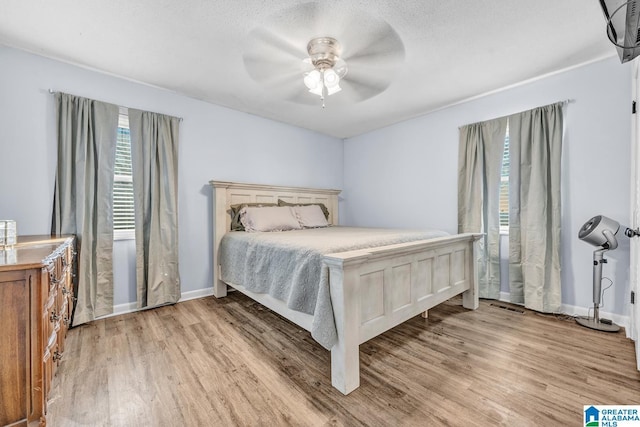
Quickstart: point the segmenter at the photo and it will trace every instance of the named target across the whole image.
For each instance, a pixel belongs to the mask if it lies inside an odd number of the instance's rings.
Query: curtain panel
[[[509,274],[511,301],[524,304],[528,308],[544,312],[556,312],[560,310],[561,302],[561,269],[560,248],[561,214],[561,157],[563,137],[563,103],[557,103],[516,114],[509,117],[510,142],[509,237]]]
[[[113,238],[112,196],[118,117],[118,106],[58,92],[55,96],[56,103],[58,154],[52,222],[52,234],[75,234],[78,242],[78,282],[76,291],[77,301],[73,321],[74,326],[91,321],[96,318],[113,312],[113,275],[112,260]]]
[[[131,134],[133,181],[134,193],[136,248],[137,304],[139,308],[151,307],[178,302],[181,295],[178,262],[178,136],[180,119],[155,113],[129,109],[129,123]]]
[[[507,122],[507,117],[464,126],[460,130],[458,169],[458,232],[463,233],[469,232],[484,233],[484,237],[478,243],[477,260],[479,283],[479,297],[484,298],[498,299],[500,295],[500,251],[499,218],[499,191],[501,166]]]

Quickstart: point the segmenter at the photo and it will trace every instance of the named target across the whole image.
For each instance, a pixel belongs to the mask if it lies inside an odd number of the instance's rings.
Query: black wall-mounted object
[[[606,22],[606,30],[607,36],[611,42],[615,45],[622,63],[629,61],[640,55],[640,0],[599,0]]]

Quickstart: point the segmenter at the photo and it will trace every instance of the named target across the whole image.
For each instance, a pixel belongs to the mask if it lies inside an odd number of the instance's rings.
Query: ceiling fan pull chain
[[[320,95],[322,103],[322,107],[324,110],[325,106],[325,98],[324,94],[326,89],[324,82],[325,74],[325,69],[321,67],[320,74],[320,75],[321,95]]]

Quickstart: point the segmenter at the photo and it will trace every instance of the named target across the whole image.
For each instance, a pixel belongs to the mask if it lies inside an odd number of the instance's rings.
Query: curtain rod
[[[541,108],[552,105],[560,103],[563,104],[575,103],[577,101],[574,99],[571,98],[560,101],[557,101],[552,103],[537,107],[532,108],[527,110],[524,110],[506,115],[484,120],[479,122],[475,122],[459,126],[458,129],[463,128],[461,127],[468,126],[473,124],[482,123],[488,121],[495,120],[504,117],[508,117],[512,115],[521,113],[523,112],[532,110],[536,108]]]
[[[52,89],[48,89],[48,93],[52,95],[53,95],[60,92]],[[181,123],[183,120],[183,118],[182,117],[170,116],[172,117],[176,117]],[[128,109],[130,107],[124,106],[120,106],[119,104],[119,107],[127,108]],[[63,93],[65,92],[61,92],[59,93]],[[164,113],[160,113],[158,114],[162,114]]]

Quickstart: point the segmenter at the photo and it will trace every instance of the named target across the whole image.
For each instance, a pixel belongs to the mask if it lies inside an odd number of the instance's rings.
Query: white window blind
[[[131,239],[135,238],[135,233],[133,191],[132,174],[131,149],[131,142],[128,117],[126,108],[121,108],[119,117],[114,174],[113,207],[114,231],[114,239]]]
[[[499,215],[500,233],[508,233],[509,227],[509,183],[510,163],[509,140],[509,129],[507,125],[505,138],[502,162],[499,201]]]

